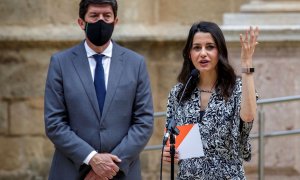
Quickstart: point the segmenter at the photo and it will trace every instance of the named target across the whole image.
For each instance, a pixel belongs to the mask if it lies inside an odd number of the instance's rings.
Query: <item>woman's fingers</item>
[[[163,161],[169,163],[171,163],[171,157],[164,157]],[[174,160],[175,161],[173,162],[178,163],[179,159],[177,155],[177,158],[175,155]]]
[[[171,162],[170,147],[165,147],[163,153],[163,157],[162,157],[164,162],[170,163]],[[179,152],[177,151],[175,151],[174,160],[175,163],[178,163],[179,159]]]

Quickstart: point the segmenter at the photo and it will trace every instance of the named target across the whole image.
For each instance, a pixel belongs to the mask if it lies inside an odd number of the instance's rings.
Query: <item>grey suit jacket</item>
[[[46,134],[55,146],[55,150],[49,176],[50,180],[70,180],[75,179],[78,175],[80,165],[82,165],[84,160],[91,151],[95,150],[101,153],[107,152],[118,156],[122,161],[119,165],[121,174],[114,179],[120,179],[137,180],[141,179],[139,157],[139,153],[142,151],[152,134],[153,128],[153,109],[152,98],[149,79],[144,60],[142,56],[113,42],[113,49],[106,96],[102,116],[100,113],[86,52],[84,45],[84,41],[78,45],[62,52],[53,55],[50,62],[45,90],[45,124]]]

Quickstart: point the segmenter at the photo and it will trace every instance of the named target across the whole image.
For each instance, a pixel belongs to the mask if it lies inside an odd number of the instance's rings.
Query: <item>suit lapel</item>
[[[115,94],[123,69],[123,64],[124,62],[122,56],[123,52],[121,47],[115,43],[113,43],[113,48],[111,62],[109,73],[108,85],[107,88],[105,101],[102,115],[101,120],[104,119]]]
[[[80,78],[84,88],[91,103],[93,108],[96,113],[99,120],[101,119],[99,107],[97,100],[97,98],[93,81],[92,76],[90,70],[89,64],[86,51],[84,47],[84,42],[83,42],[75,48],[73,52],[75,54],[75,58],[73,60],[72,58],[73,64]]]

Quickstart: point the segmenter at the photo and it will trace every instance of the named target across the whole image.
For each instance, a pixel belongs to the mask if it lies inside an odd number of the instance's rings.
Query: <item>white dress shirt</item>
[[[108,79],[110,66],[111,62],[112,52],[113,45],[111,41],[110,40],[109,46],[100,54],[104,55],[104,56],[102,60],[102,64],[104,69],[105,80],[105,84],[107,90]],[[94,50],[89,47],[86,41],[85,41],[84,45],[87,53],[87,57],[89,62],[90,69],[93,80],[94,80],[95,71],[96,65],[96,61],[93,56],[95,54],[97,54]],[[91,159],[97,152],[94,150],[85,158],[84,163],[88,165]]]
[[[104,55],[103,60],[102,58],[102,63],[104,70],[105,80],[105,84],[107,90],[107,85],[109,73],[110,66],[112,54],[112,50],[113,46],[112,42],[110,40],[109,46],[100,54]],[[88,57],[91,73],[93,79],[94,81],[94,77],[96,65],[96,61],[93,56],[95,54],[97,54],[94,50],[90,48],[86,42],[84,44],[87,54],[87,59]]]

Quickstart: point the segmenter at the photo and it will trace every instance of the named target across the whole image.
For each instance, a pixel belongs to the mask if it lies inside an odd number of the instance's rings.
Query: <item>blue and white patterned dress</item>
[[[249,140],[249,135],[253,122],[248,123],[244,122],[240,119],[241,87],[242,86],[241,79],[237,79],[234,90],[231,96],[227,101],[216,91],[212,93],[209,102],[202,120],[200,118],[200,106],[199,104],[200,92],[198,88],[196,88],[189,99],[181,104],[178,108],[175,117],[177,125],[192,124],[198,123],[202,140],[205,157],[184,159],[179,161],[179,170],[177,175],[177,179],[184,180],[223,180],[227,179],[234,180],[246,180],[242,162],[243,160],[250,161],[251,157],[251,146]],[[175,109],[178,105],[178,101],[176,97],[183,85],[179,83],[173,87],[168,97],[167,112],[167,121],[174,117]]]

